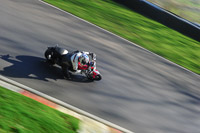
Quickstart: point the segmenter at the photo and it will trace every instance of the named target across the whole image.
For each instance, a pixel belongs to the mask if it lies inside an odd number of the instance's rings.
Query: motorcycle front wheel
[[[98,81],[102,79],[102,77],[99,73],[99,75],[96,75],[94,80],[97,80]]]

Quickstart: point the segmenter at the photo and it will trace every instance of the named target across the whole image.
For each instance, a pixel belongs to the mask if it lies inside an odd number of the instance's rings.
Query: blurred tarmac
[[[34,93],[36,91],[41,92],[47,96],[51,96],[63,102],[59,105],[65,106],[64,102],[79,108],[132,131],[140,133],[160,133],[164,132],[169,133],[173,132],[182,133],[200,133],[200,103],[200,93],[199,88],[200,84],[200,80],[199,76],[153,53],[111,33],[63,11],[55,9],[37,0],[1,0],[0,11],[0,15],[2,19],[0,19],[1,43],[0,74],[13,80],[35,89],[30,91]],[[57,67],[49,67],[44,61],[44,51],[48,46],[52,46],[57,43],[64,48],[71,49],[81,48],[81,49],[95,52],[98,56],[98,68],[104,79],[100,82],[93,82],[71,81],[67,82],[63,79],[61,69]]]
[[[15,80],[13,83],[9,83],[10,81],[12,82],[12,80],[6,78],[0,75],[0,86],[1,86],[12,91],[19,93],[25,96],[35,100],[43,104],[60,111],[67,114],[75,117],[79,119],[80,121],[78,133],[123,133],[123,132],[118,130],[118,129],[113,128],[102,123],[92,119],[88,117],[71,110],[72,109],[67,108],[55,103],[40,96],[31,92],[21,88],[18,84],[14,85],[15,84]],[[9,82],[3,81],[2,78],[5,78],[5,80],[9,80]],[[127,133],[129,132],[131,133],[131,132],[127,130]]]

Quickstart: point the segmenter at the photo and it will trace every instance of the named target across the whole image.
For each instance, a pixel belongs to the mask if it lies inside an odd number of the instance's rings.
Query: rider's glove
[[[89,55],[91,55],[92,59],[95,60],[96,60],[96,54],[95,53],[91,53],[90,51]]]

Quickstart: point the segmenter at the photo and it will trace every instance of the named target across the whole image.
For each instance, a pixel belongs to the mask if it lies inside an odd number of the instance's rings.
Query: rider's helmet
[[[83,65],[90,63],[89,62],[89,58],[87,54],[83,53],[79,60],[82,66]]]

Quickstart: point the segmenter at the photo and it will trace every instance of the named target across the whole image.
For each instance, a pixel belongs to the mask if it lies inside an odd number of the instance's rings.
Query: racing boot
[[[62,69],[64,78],[70,80],[71,79],[71,75],[70,75],[68,67],[62,66]]]

